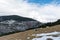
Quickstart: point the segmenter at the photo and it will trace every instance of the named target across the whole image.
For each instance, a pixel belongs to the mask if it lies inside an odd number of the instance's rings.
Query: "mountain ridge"
[[[31,18],[28,18],[16,15],[8,15],[6,16],[0,16],[0,22],[3,21],[7,20],[11,20],[22,21],[37,21]]]

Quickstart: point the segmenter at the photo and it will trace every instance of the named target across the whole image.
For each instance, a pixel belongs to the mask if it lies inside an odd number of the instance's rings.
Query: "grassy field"
[[[23,32],[16,33],[4,36],[0,37],[0,40],[32,40],[32,39],[37,37],[33,36],[32,35],[32,34],[36,34],[45,33],[54,32],[55,31],[60,32],[60,25],[57,25],[55,26],[43,28],[39,28],[30,30]]]

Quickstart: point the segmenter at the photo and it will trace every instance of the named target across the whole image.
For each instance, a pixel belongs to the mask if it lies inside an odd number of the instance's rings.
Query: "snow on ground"
[[[60,40],[60,32],[50,32],[52,33],[48,33],[36,34],[31,35],[33,36],[37,36],[35,37],[39,36],[43,36],[39,38],[40,37],[31,39],[34,40],[46,40],[50,39],[51,40]],[[57,37],[51,36],[53,35],[59,35]],[[49,35],[49,36],[48,37],[48,35]]]
[[[60,40],[60,37],[55,37],[49,36],[45,36],[41,38],[35,38],[31,40],[47,40],[47,38],[51,38],[53,40]]]

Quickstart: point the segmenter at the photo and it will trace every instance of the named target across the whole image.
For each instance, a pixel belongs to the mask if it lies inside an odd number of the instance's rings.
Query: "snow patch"
[[[34,36],[43,36],[40,38],[34,38],[31,40],[47,40],[47,38],[51,38],[53,40],[60,40],[60,36],[60,35],[58,34],[60,34],[60,32],[50,32],[52,33],[48,33],[36,34],[31,35]],[[59,36],[58,37],[54,37],[51,35],[58,35],[59,35]],[[52,36],[47,36],[48,34],[49,35],[50,35]]]
[[[7,24],[11,24],[17,21],[13,20],[7,20],[5,21],[0,22],[1,23]]]

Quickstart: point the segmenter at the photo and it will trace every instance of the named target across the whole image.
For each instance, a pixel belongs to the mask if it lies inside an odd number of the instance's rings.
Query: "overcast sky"
[[[60,0],[0,0],[0,16],[7,15],[17,15],[25,17],[32,18],[41,22],[45,22],[43,23],[48,22],[52,22],[58,20],[56,19],[60,19]]]

